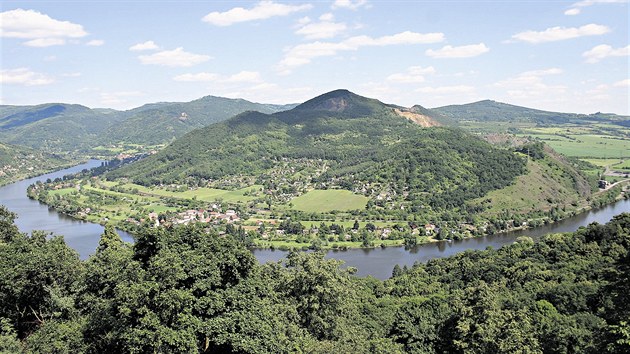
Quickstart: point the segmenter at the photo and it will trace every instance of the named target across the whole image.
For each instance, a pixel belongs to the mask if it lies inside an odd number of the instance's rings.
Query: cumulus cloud
[[[155,50],[160,49],[158,45],[152,41],[147,41],[142,43],[138,43],[130,47],[129,48],[130,51],[140,51]]]
[[[61,38],[39,38],[31,40],[22,43],[24,45],[32,47],[46,47],[58,45],[64,45],[66,42],[66,40]]]
[[[19,68],[15,69],[4,69],[0,71],[0,84],[12,84],[28,86],[37,86],[50,84],[54,82],[53,78],[47,75],[40,73],[34,72],[27,68]]]
[[[203,72],[194,74],[185,74],[179,75],[174,77],[173,80],[183,82],[213,82],[233,84],[236,83],[258,83],[262,82],[262,79],[260,73],[252,71],[242,71],[233,75],[225,76],[214,73]]]
[[[564,14],[572,16],[573,15],[577,15],[581,13],[581,9],[579,8],[582,8],[590,6],[597,4],[610,3],[626,3],[629,1],[627,0],[583,0],[585,1],[580,1],[573,4],[570,9],[566,10]]]
[[[272,1],[262,1],[253,7],[254,8],[247,9],[240,7],[236,7],[224,12],[212,12],[202,18],[203,21],[216,26],[229,26],[236,23],[258,20],[261,20],[279,16],[286,16],[292,13],[311,9],[312,5],[308,4],[296,5],[291,5],[276,3]]]
[[[182,47],[179,47],[173,50],[165,50],[149,55],[141,55],[138,57],[142,64],[149,65],[157,65],[173,67],[188,67],[196,65],[211,59],[211,57],[207,55],[194,54],[184,51]]]
[[[512,39],[518,41],[522,41],[535,44],[540,43],[564,40],[587,36],[601,35],[610,32],[610,30],[607,26],[595,24],[588,24],[580,27],[555,27],[549,28],[543,31],[526,31],[518,33],[512,36]]]
[[[388,76],[387,81],[398,83],[420,83],[425,81],[425,75],[432,74],[436,72],[435,68],[432,66],[427,67],[417,66],[409,67],[405,73],[396,73]]]
[[[104,40],[91,40],[87,42],[86,45],[91,46],[101,46],[105,44]]]
[[[615,49],[609,45],[603,44],[594,47],[590,50],[583,53],[582,56],[586,58],[586,63],[596,63],[603,59],[610,57],[621,57],[630,55],[630,45],[625,47]]]
[[[299,28],[295,33],[303,36],[308,39],[321,39],[334,37],[346,31],[348,26],[344,23],[338,23],[334,22],[334,16],[331,14],[325,14],[319,17],[320,22],[310,22],[310,19],[306,18],[300,19],[298,23]]]
[[[353,10],[356,10],[363,6],[367,5],[367,0],[335,0],[332,6],[333,9],[342,8]]]
[[[0,13],[0,37],[12,38],[29,39],[24,45],[35,47],[44,47],[65,44],[67,38],[80,38],[88,35],[81,25],[66,21],[62,21],[54,19],[45,14],[32,10],[16,9]]]
[[[435,58],[466,58],[478,56],[489,51],[489,49],[483,42],[478,44],[455,47],[448,45],[440,49],[436,50],[429,49],[425,51],[425,55]]]
[[[342,51],[355,51],[362,47],[369,46],[384,46],[410,44],[424,44],[442,42],[444,39],[444,33],[419,33],[407,31],[396,34],[382,37],[358,36],[352,37],[340,42],[315,42],[297,45],[286,50],[284,57],[277,66],[277,70],[282,74],[288,74],[294,69],[300,66],[310,63],[314,58],[328,56],[333,56]]]

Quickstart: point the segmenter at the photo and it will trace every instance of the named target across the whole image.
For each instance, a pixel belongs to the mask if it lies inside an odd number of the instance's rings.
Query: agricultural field
[[[255,196],[261,193],[263,186],[259,185],[255,185],[237,190],[227,190],[211,188],[202,188],[179,190],[169,190],[165,188],[152,187],[150,188],[136,184],[130,183],[122,184],[108,181],[104,181],[99,183],[109,188],[117,187],[121,189],[144,195],[159,197],[165,197],[183,199],[194,199],[200,201],[212,202],[217,201],[224,201],[228,203],[240,203],[249,201],[258,198]]]
[[[360,209],[364,209],[369,199],[365,196],[353,194],[352,192],[345,190],[313,190],[291,200],[293,209],[306,212],[329,212],[335,210],[344,211]]]

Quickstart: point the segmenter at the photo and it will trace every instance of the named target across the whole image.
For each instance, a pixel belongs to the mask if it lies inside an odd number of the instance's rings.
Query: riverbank
[[[380,279],[388,279],[395,264],[411,266],[416,262],[425,262],[431,259],[444,257],[469,250],[482,250],[488,247],[498,248],[513,243],[519,236],[527,236],[536,239],[544,234],[573,231],[592,222],[605,223],[615,215],[625,212],[630,212],[630,200],[623,200],[600,208],[594,208],[584,213],[570,217],[564,220],[525,230],[505,232],[500,234],[457,240],[450,242],[427,242],[409,248],[401,247],[382,247],[348,249],[344,251],[333,249],[328,250],[326,257],[339,259],[358,269],[357,276],[373,276]],[[48,233],[63,235],[67,244],[78,252],[83,260],[96,250],[103,229],[101,225],[78,220],[62,215],[42,204],[26,197],[24,192],[27,186],[39,180],[53,179],[88,168],[100,166],[101,160],[91,160],[84,164],[53,173],[22,181],[0,188],[0,204],[6,205],[10,210],[19,214],[16,223],[21,231],[29,233],[35,230],[43,230]],[[278,260],[286,257],[287,252],[276,249],[252,249],[253,253],[261,263]],[[132,234],[119,231],[124,241],[133,242]]]
[[[144,223],[170,225],[193,222],[203,222],[216,229],[219,233],[242,228],[241,238],[259,249],[302,250],[343,250],[360,248],[368,249],[378,247],[412,247],[433,242],[449,241],[480,237],[529,229],[554,223],[611,203],[621,198],[630,180],[620,181],[606,189],[596,192],[570,209],[558,208],[551,213],[535,213],[543,217],[533,218],[527,215],[513,215],[492,224],[489,218],[475,226],[463,223],[449,225],[442,223],[439,227],[432,224],[418,225],[402,221],[376,221],[355,219],[362,227],[351,227],[352,222],[337,220],[323,222],[312,220],[289,222],[283,219],[252,219],[241,221],[237,212],[229,209],[232,205],[222,206],[218,201],[208,210],[201,209],[206,202],[203,195],[198,201],[193,191],[176,192],[136,186],[137,191],[128,190],[128,186],[83,176],[79,179],[29,187],[28,196],[50,206],[58,212],[77,219],[105,225],[113,222],[118,228],[132,233]],[[211,198],[218,191],[208,190]]]

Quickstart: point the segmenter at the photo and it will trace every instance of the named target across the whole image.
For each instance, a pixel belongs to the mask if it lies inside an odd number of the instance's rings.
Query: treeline
[[[630,349],[630,214],[621,214],[605,225],[593,224],[574,233],[549,235],[536,244],[526,237],[498,250],[472,251],[403,269],[395,267],[394,277],[386,281],[351,276],[353,269],[340,268],[342,262],[324,259],[321,253],[291,253],[284,263],[258,265],[253,255],[232,237],[206,233],[200,226],[146,229],[139,233],[135,245],[123,243],[111,226],[106,228],[95,254],[83,262],[60,236],[48,238],[42,233],[21,234],[13,223],[15,215],[0,207],[0,352],[55,353],[151,352],[316,353],[578,353],[627,353]]]

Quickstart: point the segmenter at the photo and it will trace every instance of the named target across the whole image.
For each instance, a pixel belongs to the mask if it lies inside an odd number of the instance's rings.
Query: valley
[[[248,112],[192,132],[159,151],[155,151],[136,162],[117,164],[29,188],[28,195],[76,218],[103,224],[111,223],[132,233],[148,225],[167,226],[200,222],[219,232],[232,234],[249,246],[283,249],[339,249],[365,247],[408,246],[442,240],[454,240],[532,227],[555,222],[621,198],[628,183],[624,175],[603,177],[611,182],[622,182],[609,190],[598,189],[598,180],[604,171],[600,161],[591,158],[626,147],[626,128],[613,129],[602,123],[595,127],[583,122],[578,130],[564,121],[553,127],[541,127],[532,122],[502,123],[511,130],[501,131],[501,122],[477,120],[458,122],[464,130],[444,127],[445,122],[455,122],[456,118],[416,106],[410,109],[389,105],[342,90],[336,90],[310,100],[288,111],[270,114]],[[552,145],[565,138],[565,145]],[[492,144],[483,141],[474,135],[483,137]]]

